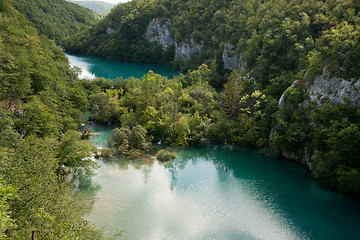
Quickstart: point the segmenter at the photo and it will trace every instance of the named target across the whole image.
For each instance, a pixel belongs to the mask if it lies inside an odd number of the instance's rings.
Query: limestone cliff
[[[282,109],[289,105],[287,92],[290,88],[295,89],[302,86],[305,94],[305,100],[297,105],[306,108],[308,113],[317,109],[327,103],[341,104],[347,100],[354,106],[360,105],[360,79],[354,79],[347,80],[334,76],[324,68],[322,74],[317,76],[313,79],[309,79],[305,74],[304,80],[296,80],[282,96],[279,101],[278,107]],[[286,158],[298,161],[306,165],[310,166],[310,161],[314,153],[308,149],[304,148],[299,150],[299,152],[293,152],[286,150],[278,151],[279,155]],[[279,116],[275,123],[270,136],[270,140],[276,135],[280,125],[283,121],[282,116]],[[312,125],[313,120],[309,119],[309,125]]]
[[[191,38],[189,43],[177,42],[176,41],[175,48],[175,58],[183,59],[186,60],[190,59],[191,55],[195,54],[196,53],[201,53],[203,45],[202,43],[200,44],[194,42]]]
[[[159,19],[154,18],[150,22],[148,26],[145,34],[145,38],[151,43],[156,43],[161,46],[163,51],[165,51],[172,47],[175,47],[175,53],[174,58],[177,58],[186,60],[190,59],[193,54],[197,53],[201,54],[203,46],[203,43],[195,43],[193,39],[190,39],[188,43],[175,40],[174,36],[172,34],[170,29],[171,25],[171,21],[169,20],[162,24]]]
[[[170,31],[171,21],[169,20],[163,24],[161,24],[159,19],[152,19],[147,27],[146,33],[145,34],[145,38],[151,43],[157,43],[161,46],[163,51],[165,51],[171,47],[175,46],[175,41]]]
[[[353,105],[360,105],[360,79],[355,79],[347,80],[333,76],[324,68],[323,73],[315,78],[312,84],[307,87],[307,93],[309,96],[309,102],[313,103],[320,106],[324,103],[328,102],[337,103],[344,103],[345,99],[349,100]]]
[[[224,46],[224,48],[222,58],[224,65],[224,69],[228,69],[232,70],[236,68],[236,69],[241,70],[245,70],[245,66],[243,62],[241,60],[241,56],[240,54],[236,54],[235,49],[235,48],[232,44],[228,43],[227,42]]]

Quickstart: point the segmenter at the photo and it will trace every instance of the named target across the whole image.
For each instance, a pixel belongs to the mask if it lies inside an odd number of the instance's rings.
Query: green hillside
[[[229,1],[222,0],[200,1],[156,0],[152,1],[134,1],[116,6],[111,13],[91,28],[77,34],[64,43],[65,48],[72,51],[121,60],[144,62],[153,62],[172,63],[177,67],[194,69],[199,65],[205,62],[210,66],[214,60],[219,74],[223,74],[222,70],[223,64],[221,57],[223,53],[225,44],[231,44],[234,48],[235,54],[241,55],[242,65],[246,67],[246,72],[251,72],[251,76],[259,80],[259,84],[267,85],[271,79],[288,74],[292,75],[306,67],[306,56],[314,47],[316,42],[324,32],[346,21],[351,24],[355,24],[360,6],[359,1],[347,1],[329,0],[325,1],[305,0],[289,1],[285,0],[275,1],[270,0],[264,1],[257,0]],[[153,19],[157,19],[161,27],[168,25],[174,42],[168,41],[170,46],[164,51],[157,42],[150,43],[145,36],[148,27]],[[177,58],[174,49],[176,44],[192,44],[201,44],[201,51],[192,54],[191,59]]]
[[[102,15],[105,15],[109,13],[110,11],[115,5],[110,3],[99,1],[79,1],[71,0],[71,2],[75,3],[82,6],[92,10],[93,11]]]
[[[12,0],[13,4],[16,9],[23,14],[33,23],[40,33],[52,39],[54,39],[57,44],[61,44],[64,39],[86,28],[91,26],[97,22],[99,18],[99,15],[86,8],[64,0],[33,0],[29,1],[25,0]]]
[[[60,49],[49,39],[39,36],[36,29],[29,23],[27,19],[12,7],[8,1],[0,1],[0,8],[0,106],[0,239],[7,239],[44,239],[102,239],[102,234],[81,217],[81,206],[64,183],[64,178],[69,174],[78,179],[91,175],[92,162],[82,159],[90,156],[90,144],[80,140],[80,134],[76,131],[79,123],[79,117],[88,104],[84,90],[77,77],[77,73],[69,67],[66,57]]]
[[[63,43],[67,50],[114,59],[131,61],[167,63],[184,70],[195,69],[179,79],[183,90],[173,89],[174,101],[185,106],[182,117],[174,118],[171,126],[181,125],[184,131],[179,145],[198,143],[196,139],[206,133],[205,139],[216,142],[228,142],[265,148],[265,154],[293,159],[308,166],[314,176],[324,184],[345,192],[360,192],[360,162],[358,157],[360,126],[359,111],[360,97],[359,87],[360,25],[360,2],[353,0],[295,0],[253,0],[235,1],[215,0],[207,1],[154,0],[150,1],[134,1],[116,6],[107,16],[92,27],[74,35]],[[199,104],[193,97],[208,96],[205,89],[186,94],[186,88],[203,81],[217,87],[223,87],[215,112],[202,116],[199,109],[187,113],[188,107]],[[152,111],[136,112],[137,107],[121,116],[118,121],[123,125],[123,118],[137,119],[144,127],[152,121],[146,114]],[[150,124],[146,130],[161,139],[160,130]],[[174,144],[177,134],[168,128],[167,142]],[[131,108],[125,94],[122,107]],[[200,114],[200,123],[192,125],[196,114]],[[195,126],[208,126],[210,130],[203,132]],[[230,75],[231,70],[239,69]],[[107,111],[108,117],[113,116]]]

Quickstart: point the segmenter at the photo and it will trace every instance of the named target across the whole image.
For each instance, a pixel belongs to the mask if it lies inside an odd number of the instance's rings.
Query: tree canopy
[[[89,9],[65,0],[33,0],[29,1],[25,0],[12,0],[13,6],[30,20],[38,30],[39,33],[49,38],[55,40],[56,44],[61,44],[66,37],[69,37],[74,34],[95,24],[100,18],[98,14]]]
[[[43,36],[39,36],[36,29],[30,24],[26,18],[13,8],[9,1],[0,1],[0,79],[0,124],[0,231],[1,238],[30,239],[32,235],[36,233],[36,239],[59,239],[63,238],[78,239],[104,239],[103,233],[82,219],[78,200],[74,199],[69,187],[64,181],[64,177],[71,172],[75,176],[84,176],[91,175],[94,163],[87,158],[91,155],[89,143],[80,139],[80,134],[77,130],[82,107],[88,105],[88,100],[74,70],[70,68],[63,52],[51,41]]]

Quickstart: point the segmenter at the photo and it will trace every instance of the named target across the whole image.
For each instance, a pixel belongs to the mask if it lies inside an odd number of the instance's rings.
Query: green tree
[[[14,224],[15,220],[11,218],[11,211],[8,209],[10,208],[9,204],[9,200],[13,200],[15,198],[16,194],[16,188],[10,186],[6,184],[2,177],[0,177],[0,237],[1,239],[6,237],[5,231],[15,226]]]
[[[111,131],[110,136],[108,140],[108,144],[110,148],[114,149],[117,154],[121,154],[129,152],[131,150],[136,150],[147,151],[149,148],[149,143],[147,140],[147,130],[140,125],[136,125],[131,129],[128,127],[116,128]]]
[[[51,39],[55,39],[56,43],[60,43],[67,37],[96,23],[99,19],[99,15],[88,9],[73,3],[63,0],[46,0],[48,1],[40,0],[27,1],[21,0],[13,0],[13,4],[16,9],[27,17],[33,23],[40,33],[45,35]]]
[[[241,96],[242,90],[243,92],[242,80],[240,75],[236,70],[231,73],[231,74],[228,79],[227,83],[224,84],[224,89],[222,93],[222,101],[223,101],[222,105],[224,110],[228,115],[230,118],[234,118],[237,114],[237,112],[239,108],[239,103]]]
[[[38,232],[38,237],[51,239],[68,237],[73,238],[82,238],[101,239],[101,234],[90,226],[86,221],[80,220],[80,213],[77,209],[77,203],[72,200],[69,190],[65,185],[61,183],[59,178],[56,174],[58,163],[54,155],[53,150],[55,141],[50,139],[41,140],[33,137],[30,137],[25,140],[19,141],[15,149],[1,148],[0,159],[1,166],[0,173],[9,184],[17,189],[16,196],[10,203],[10,209],[13,219],[16,219],[16,227],[10,229],[8,236],[18,239],[26,239],[31,237],[33,229]]]
[[[96,166],[95,162],[91,158],[91,147],[89,141],[82,141],[79,132],[72,130],[70,130],[63,135],[61,139],[58,147],[56,152],[56,156],[58,163],[60,167],[66,167],[69,169],[67,174],[73,173],[75,177],[80,178],[84,176],[90,176],[93,174],[93,170]]]

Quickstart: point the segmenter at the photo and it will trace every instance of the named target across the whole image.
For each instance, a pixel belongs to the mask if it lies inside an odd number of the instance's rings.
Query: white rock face
[[[195,53],[201,53],[203,45],[202,43],[200,44],[194,42],[193,39],[190,39],[190,43],[185,43],[176,41],[173,36],[170,30],[171,22],[170,20],[161,25],[160,19],[155,18],[150,21],[145,34],[145,38],[151,43],[157,43],[161,46],[163,51],[165,51],[171,47],[175,46],[175,58],[183,59],[185,60],[190,59],[191,55]]]
[[[235,68],[239,70],[244,70],[245,68],[245,67],[241,60],[241,55],[237,55],[235,51],[235,47],[231,44],[227,43],[225,43],[224,48],[222,59],[224,64],[224,68],[227,69],[234,70]]]
[[[181,43],[176,42],[175,45],[175,58],[185,59],[186,60],[190,59],[191,55],[195,53],[201,53],[201,51],[203,46],[202,42],[201,44],[194,43],[193,39],[191,39],[189,44],[180,42]]]
[[[349,81],[339,78],[331,76],[329,72],[324,69],[322,75],[316,77],[313,83],[309,86],[307,91],[309,95],[311,104],[312,102],[320,106],[327,102],[338,103],[343,103],[345,98],[349,100],[354,105],[360,105],[360,79],[352,79]]]
[[[149,24],[147,28],[147,30],[145,34],[145,38],[151,43],[157,43],[161,46],[163,51],[165,51],[169,48],[173,46],[174,46],[175,42],[170,30],[171,21],[169,19],[165,24],[161,24],[159,19],[152,19]]]

